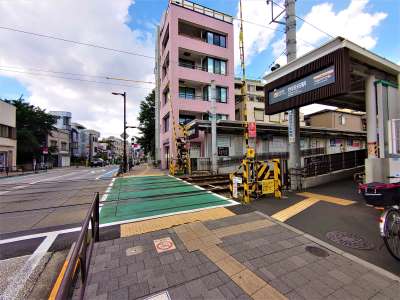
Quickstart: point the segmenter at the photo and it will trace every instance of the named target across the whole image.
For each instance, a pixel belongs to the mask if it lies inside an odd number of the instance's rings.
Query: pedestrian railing
[[[83,299],[85,288],[87,283],[91,257],[94,246],[94,243],[99,241],[99,193],[96,193],[90,208],[83,222],[82,227],[69,260],[67,263],[67,267],[58,290],[56,293],[55,299],[62,300],[70,298],[70,294],[74,285],[77,275],[80,275],[81,285],[79,298]]]
[[[304,177],[309,177],[316,176],[333,172],[345,169],[349,169],[362,166],[364,165],[365,158],[367,157],[367,153],[365,149],[359,150],[339,153],[324,155],[322,155],[304,158],[304,169],[303,171]]]

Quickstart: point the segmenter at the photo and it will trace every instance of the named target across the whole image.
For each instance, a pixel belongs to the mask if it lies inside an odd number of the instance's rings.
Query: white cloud
[[[279,25],[276,23],[268,24],[271,19],[271,12],[270,3],[268,6],[265,1],[242,0],[243,10],[242,9],[244,24],[243,23],[244,37],[244,51],[246,64],[248,65],[254,56],[266,50],[269,44],[275,35],[274,29]],[[239,40],[240,22],[236,19],[234,23],[235,39],[235,65],[236,67],[240,65],[239,45]],[[274,9],[274,14],[279,13],[280,9],[275,6]],[[238,12],[236,18],[240,19],[239,8],[239,2],[238,4]],[[265,26],[272,28],[270,29],[263,27],[264,25]],[[256,25],[257,24],[261,24],[262,26]]]
[[[388,14],[381,12],[370,13],[365,11],[370,0],[352,0],[348,7],[336,13],[332,3],[327,2],[313,6],[308,14],[303,18],[308,22],[328,33],[334,36],[342,36],[368,49],[374,48],[378,39],[372,32]],[[297,20],[297,24],[302,24],[297,32],[297,56],[300,56],[313,49],[313,45],[318,45],[330,38],[326,34],[301,21]],[[277,56],[282,52],[285,46],[283,37],[272,45],[274,55]],[[281,57],[277,62],[283,66],[286,62],[286,57]]]
[[[75,1],[59,0],[56,4],[51,1],[30,1],[16,0],[14,1],[0,1],[0,10],[2,14],[1,25],[28,31],[63,37],[63,38],[91,43],[153,56],[154,50],[154,43],[152,34],[137,30],[132,30],[125,24],[128,19],[128,9],[133,0],[120,0],[116,1],[102,0]],[[129,125],[137,125],[137,115],[140,101],[150,92],[151,84],[140,88],[93,84],[56,78],[27,75],[0,71],[0,75],[16,78],[25,86],[31,95],[28,100],[32,103],[48,110],[64,110],[72,112],[73,120],[100,131],[104,135],[119,135],[123,129],[122,116],[123,102],[121,97],[111,95],[112,91],[127,91],[127,121]],[[153,81],[153,60],[119,53],[6,31],[0,29],[0,40],[3,41],[0,50],[0,65],[43,69],[103,76],[107,75],[141,80]],[[107,81],[99,78],[85,77],[86,80]],[[117,82],[117,84],[132,84],[128,82]],[[73,77],[69,75],[58,75],[56,76]]]

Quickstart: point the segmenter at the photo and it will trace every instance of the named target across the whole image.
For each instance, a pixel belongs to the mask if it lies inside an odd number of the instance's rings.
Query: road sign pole
[[[126,92],[123,93],[124,103],[124,136],[123,140],[124,144],[123,155],[123,170],[125,174],[127,171],[127,160],[126,143],[126,108]]]

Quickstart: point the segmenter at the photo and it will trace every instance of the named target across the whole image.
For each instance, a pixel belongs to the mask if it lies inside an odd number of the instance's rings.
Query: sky
[[[99,130],[103,137],[111,135],[117,136],[122,133],[123,102],[121,96],[114,96],[110,93],[127,91],[127,124],[133,126],[139,125],[137,119],[140,101],[153,89],[153,84],[110,80],[105,77],[112,77],[143,81],[154,82],[154,60],[155,28],[167,6],[167,0],[39,0],[0,0],[0,98],[13,99],[22,97],[27,101],[48,111],[63,110],[72,112],[72,120],[89,128]],[[328,41],[331,36],[343,36],[400,65],[400,0],[296,0],[296,14],[319,29],[297,19],[298,56]],[[261,78],[274,63],[285,64],[283,25],[271,22],[271,10],[264,0],[243,0],[243,8],[246,72],[249,78]],[[238,16],[238,0],[196,0],[195,2],[234,16]],[[25,31],[121,50],[130,53],[124,53],[102,49],[11,31],[10,28]],[[238,25],[235,20],[235,74],[240,76],[238,42]],[[305,113],[310,113],[321,108],[318,104],[301,109]],[[279,13],[283,1],[276,0],[273,13]],[[129,129],[129,135],[137,135],[136,129]],[[138,57],[132,53],[145,55]]]

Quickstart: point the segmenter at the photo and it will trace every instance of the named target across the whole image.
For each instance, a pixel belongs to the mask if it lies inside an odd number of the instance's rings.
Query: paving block
[[[169,294],[171,299],[176,300],[185,300],[190,299],[190,296],[188,291],[185,285],[182,285],[168,289]]]
[[[246,269],[230,278],[244,291],[249,295],[251,295],[266,285],[266,282],[261,279],[249,270]]]
[[[188,290],[190,297],[194,298],[195,297],[199,297],[206,294],[208,291],[207,287],[206,287],[200,279],[197,279],[186,283],[185,285],[187,290]]]
[[[225,258],[229,256],[229,254],[227,253],[219,247],[215,246],[214,247],[210,247],[202,249],[202,251],[212,262],[216,262]]]
[[[168,284],[166,279],[165,276],[161,276],[157,277],[151,277],[148,281],[148,282],[150,293],[154,293],[159,291],[164,290],[168,288]]]
[[[149,294],[149,287],[147,282],[143,282],[130,286],[129,289],[129,299],[136,299],[144,296]]]
[[[263,300],[267,299],[274,300],[283,300],[287,299],[287,298],[275,289],[272,287],[268,285],[266,285],[252,295],[251,298],[255,300]]]
[[[128,300],[129,298],[129,292],[128,287],[123,287],[125,288],[120,288],[117,290],[115,290],[110,293],[109,292],[108,299],[111,300]]]
[[[344,283],[345,284],[351,283],[353,280],[353,279],[342,272],[336,269],[335,269],[328,272],[331,276]]]
[[[230,277],[240,272],[246,268],[246,267],[231,257],[225,257],[225,258],[216,262],[216,265],[226,274]]]

